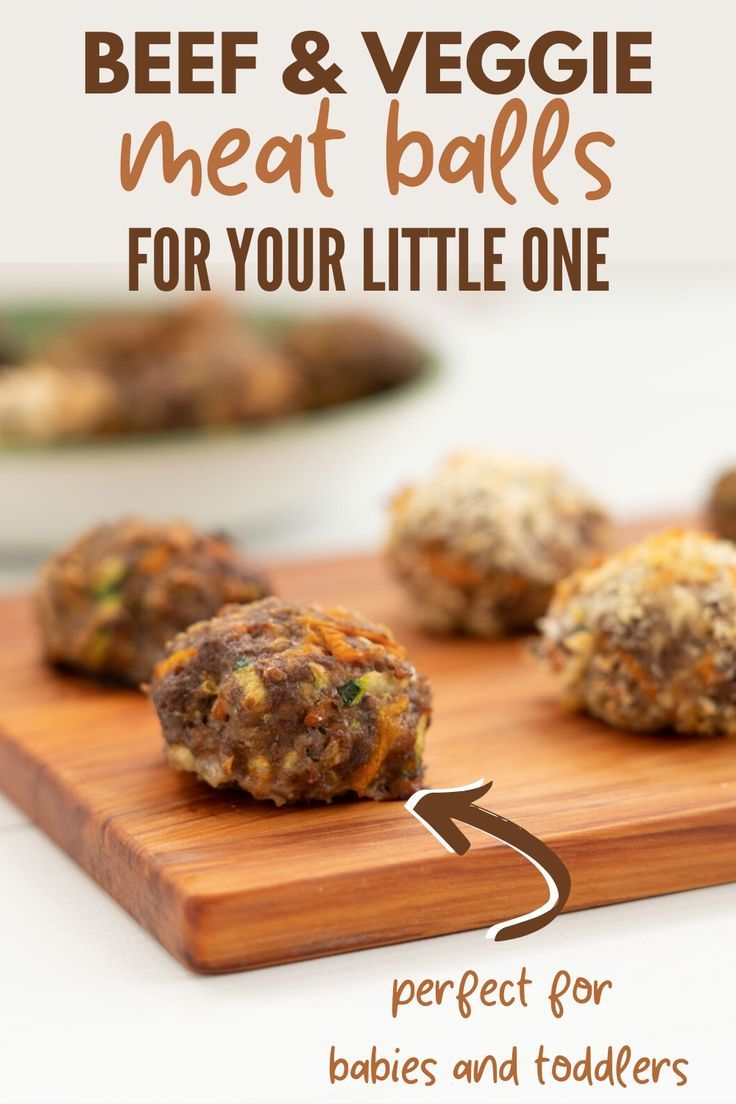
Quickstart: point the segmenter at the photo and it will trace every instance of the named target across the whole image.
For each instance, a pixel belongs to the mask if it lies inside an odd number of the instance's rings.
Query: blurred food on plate
[[[405,417],[437,377],[435,365],[416,339],[382,320],[336,314],[303,319],[256,312],[247,319],[228,303],[202,297],[168,309],[145,308],[133,314],[86,304],[9,306],[1,314],[8,346],[23,351],[16,364],[0,367],[0,497],[4,512],[0,535],[0,555],[16,559],[45,552],[100,521],[125,515],[186,516],[204,530],[224,528],[242,535],[271,532],[314,515],[331,498],[336,502],[372,464],[378,439],[384,451],[401,438]]]
[[[111,389],[115,400],[97,431],[113,433],[139,432],[254,422],[281,417],[303,406],[299,373],[273,343],[267,342],[237,316],[221,306],[209,303],[167,312],[98,320],[50,340],[41,354],[61,371],[83,369],[102,378]]]
[[[316,408],[343,403],[365,395],[379,392],[416,376],[421,370],[424,358],[423,352],[413,339],[397,328],[373,317],[353,314],[338,315],[307,318],[288,327],[285,336],[285,351],[297,367],[306,392],[306,401],[309,407]]]
[[[95,436],[105,431],[115,417],[116,395],[111,381],[98,371],[74,365],[64,369],[49,361],[36,360],[5,368],[0,375],[0,444],[23,442],[30,444],[42,444],[64,439]]]
[[[16,363],[21,357],[22,353],[20,348],[9,333],[4,323],[0,318],[0,371],[4,366]]]
[[[378,319],[353,315],[317,317],[265,327],[244,319],[223,304],[210,300],[174,310],[113,315],[61,326],[59,331],[31,347],[24,361],[0,372],[0,442],[51,442],[64,439],[272,422],[300,412],[340,404],[394,387],[421,374],[427,357],[411,337]]]

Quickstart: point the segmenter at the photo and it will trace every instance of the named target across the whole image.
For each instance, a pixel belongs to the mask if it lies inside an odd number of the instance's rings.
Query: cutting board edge
[[[108,823],[106,817],[97,815],[76,797],[72,788],[57,774],[41,763],[0,726],[0,787],[9,799],[121,907],[139,923],[179,960],[187,965],[186,926],[187,898],[164,864],[153,864],[126,838],[119,825]],[[129,874],[131,865],[138,867],[141,879],[140,886],[157,894],[156,909],[146,908],[146,895],[136,895]],[[117,862],[111,863],[107,855],[109,851],[123,853],[126,860],[121,871]]]

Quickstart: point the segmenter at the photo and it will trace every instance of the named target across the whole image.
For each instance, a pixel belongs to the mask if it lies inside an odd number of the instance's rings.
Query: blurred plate
[[[276,422],[214,431],[179,430],[55,444],[0,446],[0,554],[9,558],[34,554],[56,547],[93,523],[135,512],[153,519],[182,516],[205,528],[261,533],[314,512],[326,495],[333,499],[353,481],[378,448],[385,448],[392,429],[404,428],[406,409],[437,376],[437,366],[429,361],[419,377],[391,389],[335,407],[309,412]],[[5,333],[23,344],[43,337],[61,323],[90,312],[75,307],[70,313],[57,309],[17,308],[1,312]]]

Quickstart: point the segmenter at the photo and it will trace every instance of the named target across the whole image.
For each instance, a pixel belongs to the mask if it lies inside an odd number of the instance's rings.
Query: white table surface
[[[505,1100],[731,1101],[736,884],[563,916],[543,932],[513,944],[488,945],[481,931],[222,978],[198,978],[182,968],[12,805],[0,797],[0,1101],[99,1102]],[[358,482],[352,502],[326,503],[321,516],[286,533],[251,535],[250,544],[262,555],[294,555],[373,545],[379,537],[384,496],[401,478],[425,469],[441,453],[470,443],[557,456],[581,473],[621,514],[693,508],[714,470],[735,457],[734,269],[625,270],[608,296],[460,301],[430,310],[434,336],[453,368],[406,428],[405,447],[382,456]],[[355,1060],[376,1045],[386,1053],[434,1055],[445,1064],[464,1054],[505,1053],[515,1041],[525,1053],[542,1042],[572,1057],[588,1043],[599,1049],[628,1042],[638,1054],[689,1058],[688,1085],[675,1091],[671,1082],[626,1090],[580,1086],[467,1087],[444,1080],[434,1088],[328,1084],[327,1055],[331,1044]],[[393,1022],[389,1004],[393,977],[455,977],[472,967],[483,976],[505,976],[524,964],[542,987],[558,968],[615,982],[608,999],[597,1009],[579,1008],[555,1022],[540,1000],[527,1010],[481,1010],[465,1022],[451,1009],[410,1009]],[[20,586],[32,573],[32,562],[0,566],[0,584]]]

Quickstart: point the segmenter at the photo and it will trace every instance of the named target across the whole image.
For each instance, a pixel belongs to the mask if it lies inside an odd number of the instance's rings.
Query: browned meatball
[[[425,359],[423,351],[406,335],[392,326],[372,318],[349,314],[306,319],[294,325],[287,333],[284,344],[287,354],[303,373],[307,404],[315,408],[342,403],[361,396],[381,391],[416,376],[422,369]]]
[[[263,342],[241,319],[215,304],[200,305],[181,310],[104,319],[56,338],[43,352],[43,357],[60,370],[85,370],[95,372],[115,386],[117,402],[102,426],[92,424],[90,432],[152,431],[170,428],[217,426],[270,419],[288,414],[303,406],[300,372],[277,350]]]
[[[713,486],[707,508],[708,523],[713,530],[720,536],[736,542],[736,468],[722,474]]]
[[[390,631],[347,611],[292,604],[271,598],[244,606],[231,606],[212,619],[192,626],[173,641],[154,674],[150,693],[161,721],[168,759],[175,768],[194,773],[213,786],[237,785],[257,798],[273,800],[277,804],[307,800],[329,801],[348,792],[376,799],[407,798],[421,786],[423,739],[430,717],[430,691],[425,677],[419,675]]]
[[[137,684],[149,677],[167,642],[182,628],[216,612],[224,603],[253,601],[270,592],[266,582],[225,538],[199,533],[183,522],[155,524],[132,518],[93,528],[43,566],[37,591],[37,604],[45,654],[48,661],[99,676]]]

